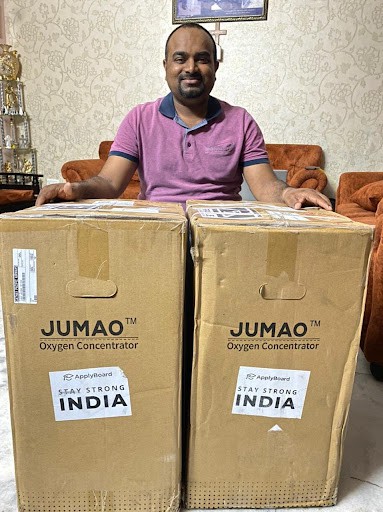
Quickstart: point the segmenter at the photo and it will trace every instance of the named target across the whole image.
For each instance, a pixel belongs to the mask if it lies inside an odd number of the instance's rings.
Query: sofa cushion
[[[26,190],[6,189],[2,189],[0,192],[0,205],[6,205],[14,203],[21,202],[34,201],[34,190]]]
[[[351,201],[356,203],[363,208],[369,211],[376,212],[378,204],[383,197],[383,179],[366,185],[354,192],[350,198]]]
[[[376,220],[375,213],[365,209],[356,203],[344,203],[337,206],[336,212],[353,220],[353,221],[365,223],[371,225],[375,225]]]

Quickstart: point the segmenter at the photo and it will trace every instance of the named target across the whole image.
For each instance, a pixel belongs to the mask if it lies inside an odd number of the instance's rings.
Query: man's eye
[[[183,61],[185,60],[181,57],[178,57],[174,59],[174,62],[179,63],[185,62]]]

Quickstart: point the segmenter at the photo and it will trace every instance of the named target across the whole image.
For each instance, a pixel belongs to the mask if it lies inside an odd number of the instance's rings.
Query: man
[[[284,203],[297,209],[309,203],[330,210],[332,204],[323,194],[311,189],[293,189],[277,179],[269,163],[262,134],[254,120],[244,109],[230,105],[210,96],[219,64],[216,57],[216,47],[211,34],[198,24],[189,23],[178,27],[170,34],[166,44],[164,64],[167,82],[171,92],[164,98],[138,106],[131,110],[120,125],[108,158],[99,175],[83,182],[50,185],[42,189],[36,201],[36,206],[57,199],[73,201],[90,198],[116,198],[122,193],[138,166],[141,188],[140,199],[180,202],[184,204],[189,199],[241,200],[239,193],[244,175],[253,194],[259,201]]]

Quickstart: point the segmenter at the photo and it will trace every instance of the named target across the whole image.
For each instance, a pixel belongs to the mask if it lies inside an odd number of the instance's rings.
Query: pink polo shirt
[[[174,106],[173,97],[170,92],[166,97],[147,103],[136,106],[126,116],[119,127],[109,155],[118,155],[138,163],[141,189],[139,198],[154,201],[184,202],[189,199],[210,200],[240,200],[240,190],[243,179],[242,172],[244,166],[269,162],[262,133],[256,122],[245,109],[230,105],[213,97],[209,97],[208,110],[206,119],[192,128],[188,128],[177,115]]]

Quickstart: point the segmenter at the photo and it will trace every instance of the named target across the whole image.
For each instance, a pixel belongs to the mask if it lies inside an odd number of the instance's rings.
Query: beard
[[[200,97],[204,93],[205,89],[205,85],[202,80],[202,76],[199,74],[186,75],[188,76],[182,75],[179,77],[178,90],[180,95],[185,98],[191,99]],[[183,79],[197,79],[201,81],[199,85],[183,87]]]

